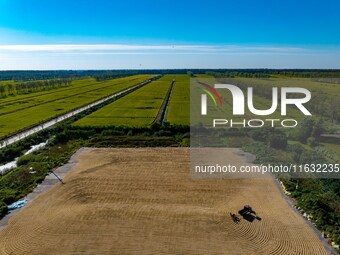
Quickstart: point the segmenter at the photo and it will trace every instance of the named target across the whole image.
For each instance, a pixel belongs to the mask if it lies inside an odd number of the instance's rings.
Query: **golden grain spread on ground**
[[[225,180],[218,179],[202,180],[194,180],[189,177],[189,148],[140,148],[116,149],[89,149],[79,156],[79,162],[76,167],[65,179],[66,185],[59,184],[40,196],[10,220],[9,225],[0,232],[0,254],[139,254],[293,254],[318,255],[327,254],[315,233],[304,221],[301,216],[294,212],[283,198],[275,182],[270,178],[259,179]],[[238,225],[230,218],[229,212],[237,212],[249,203],[262,219],[251,222],[242,219]],[[235,164],[246,164],[244,158],[236,154],[237,149],[226,149],[226,156]]]

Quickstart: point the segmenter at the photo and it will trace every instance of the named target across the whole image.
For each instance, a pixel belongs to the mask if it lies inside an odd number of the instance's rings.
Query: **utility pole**
[[[61,178],[51,169],[50,170],[49,156],[48,158],[48,165],[49,173],[51,173],[63,184],[65,184]]]

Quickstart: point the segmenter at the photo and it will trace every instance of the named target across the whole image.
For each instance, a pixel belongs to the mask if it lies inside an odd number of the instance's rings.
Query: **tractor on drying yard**
[[[256,216],[256,212],[254,211],[250,205],[245,205],[243,209],[239,211],[239,214],[243,216],[249,215],[252,214]]]
[[[239,214],[246,220],[250,222],[253,222],[255,219],[260,221],[262,220],[252,208],[250,205],[245,205],[244,208],[239,211]]]

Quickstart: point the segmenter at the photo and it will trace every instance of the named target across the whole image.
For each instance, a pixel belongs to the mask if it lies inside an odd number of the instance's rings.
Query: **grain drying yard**
[[[33,202],[11,218],[7,226],[0,233],[0,254],[222,254],[293,254],[318,255],[327,254],[314,231],[297,213],[293,211],[284,199],[272,178],[232,180],[195,180],[189,177],[189,148],[107,148],[105,149],[88,149],[79,155],[77,164],[64,180],[66,184],[57,184],[53,188],[37,197]],[[242,219],[237,225],[228,214],[242,208],[244,204],[250,204],[262,218],[252,222]],[[238,149],[225,149],[226,155],[232,164],[247,164],[245,158],[240,155]]]

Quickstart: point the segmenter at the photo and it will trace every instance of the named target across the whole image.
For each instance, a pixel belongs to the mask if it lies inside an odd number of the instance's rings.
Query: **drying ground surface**
[[[326,253],[317,236],[298,214],[293,211],[282,197],[278,188],[271,178],[231,180],[213,179],[191,179],[189,172],[189,150],[185,148],[132,148],[130,149],[90,149],[79,155],[79,162],[65,179],[66,185],[58,184],[37,198],[20,212],[11,218],[9,225],[0,232],[0,254],[187,254],[290,254],[321,255]],[[250,204],[262,219],[250,222],[242,218],[239,224],[234,223],[228,213],[240,211],[245,204]],[[231,164],[246,164],[245,159],[239,154],[237,149],[226,149],[225,153]]]

